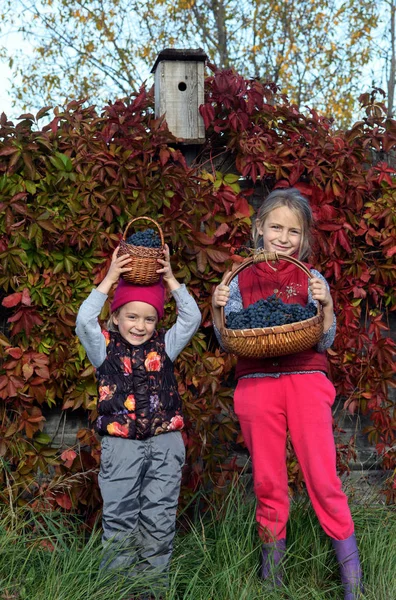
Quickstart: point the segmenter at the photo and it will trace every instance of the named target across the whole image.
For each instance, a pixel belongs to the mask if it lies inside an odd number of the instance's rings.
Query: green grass
[[[338,575],[338,569],[329,541],[321,529],[307,501],[301,500],[293,503],[288,531],[288,549],[285,565],[286,576],[283,590],[272,592],[257,577],[260,547],[256,532],[254,514],[254,499],[233,491],[225,500],[221,512],[214,510],[203,518],[197,516],[189,527],[181,527],[176,537],[167,600],[270,600],[274,599],[311,600],[339,600],[343,597]],[[39,516],[25,511],[13,517],[8,509],[4,509],[0,521],[0,600],[121,600],[132,597],[134,590],[139,589],[144,582],[128,583],[112,576],[100,573],[98,568],[101,554],[100,532],[95,532],[85,539],[71,519],[56,513]],[[396,514],[394,509],[378,505],[352,507],[364,574],[367,600],[396,600]]]

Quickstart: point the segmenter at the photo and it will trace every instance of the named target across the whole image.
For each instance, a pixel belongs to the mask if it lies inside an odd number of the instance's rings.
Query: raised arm
[[[102,364],[106,357],[106,344],[105,339],[102,333],[98,318],[113,285],[118,282],[120,275],[130,269],[127,265],[130,259],[127,255],[118,257],[118,246],[113,253],[111,263],[108,271],[102,282],[94,289],[86,300],[82,304],[79,310],[76,321],[76,333],[85,349],[89,359],[93,366],[97,368]]]

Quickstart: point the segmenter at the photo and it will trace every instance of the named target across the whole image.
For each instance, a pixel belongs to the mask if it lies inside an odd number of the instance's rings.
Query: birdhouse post
[[[207,57],[203,49],[165,49],[159,53],[151,72],[154,73],[155,105],[155,112],[156,118],[164,115],[170,131],[177,139],[178,143],[193,145],[205,143],[205,132],[203,120],[199,112],[199,106],[204,103],[204,67]]]

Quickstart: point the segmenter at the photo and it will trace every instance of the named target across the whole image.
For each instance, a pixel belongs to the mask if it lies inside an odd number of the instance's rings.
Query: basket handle
[[[307,275],[310,280],[313,277],[310,271],[301,261],[283,253],[272,253],[262,250],[254,253],[252,256],[248,257],[235,269],[227,273],[221,283],[228,286],[234,277],[241,271],[252,264],[256,264],[261,262],[276,261],[283,259],[293,264],[302,270]],[[220,318],[223,328],[225,321],[224,309],[223,305],[220,309]],[[319,311],[321,306],[318,302]]]
[[[136,221],[144,219],[149,221],[154,224],[157,228],[158,229],[161,241],[161,245],[164,246],[164,238],[162,230],[158,223],[153,219],[149,217],[143,216],[139,217],[136,217],[129,221],[127,225],[123,234],[123,240],[125,241],[127,236],[127,232],[130,226]]]

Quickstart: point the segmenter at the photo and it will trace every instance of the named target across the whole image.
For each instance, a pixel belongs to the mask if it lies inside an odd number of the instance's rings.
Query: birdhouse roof
[[[181,49],[167,48],[160,52],[157,57],[154,65],[150,72],[154,73],[159,62],[164,61],[177,61],[200,62],[205,62],[208,58],[204,50],[200,48],[196,49]]]

